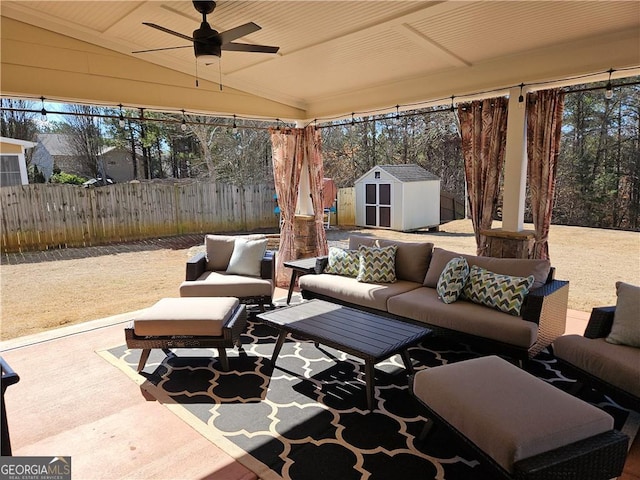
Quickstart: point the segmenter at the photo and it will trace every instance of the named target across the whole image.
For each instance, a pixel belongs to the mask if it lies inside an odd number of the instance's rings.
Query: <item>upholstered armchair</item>
[[[573,376],[585,385],[589,385],[608,394],[627,407],[640,411],[640,344],[637,343],[640,338],[640,326],[637,315],[640,310],[640,288],[619,282],[617,286],[618,300],[616,306],[593,308],[584,336],[578,335],[565,335],[558,338],[553,342],[553,352],[569,376]]]
[[[205,251],[196,255],[188,260],[186,266],[186,279],[180,286],[180,297],[236,297],[244,304],[260,306],[261,311],[264,311],[264,305],[271,306],[273,302],[273,294],[275,286],[275,252],[266,250],[267,240],[264,235],[226,236],[220,235],[205,235]]]

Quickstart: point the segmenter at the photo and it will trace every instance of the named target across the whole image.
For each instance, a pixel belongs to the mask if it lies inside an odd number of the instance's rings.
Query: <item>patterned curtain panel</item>
[[[498,198],[500,178],[504,164],[508,107],[508,100],[504,97],[500,97],[458,105],[458,115],[460,122],[460,128],[470,211],[476,239],[477,255],[485,255],[487,247],[487,241],[485,236],[480,234],[481,230],[491,229],[493,211]]]
[[[328,251],[327,242],[323,219],[324,211],[323,190],[323,180],[324,176],[321,143],[321,134],[319,130],[312,126],[307,126],[304,131],[304,135],[306,150],[306,158],[309,166],[311,199],[315,217],[316,249],[315,256],[327,255]]]
[[[559,153],[564,102],[564,93],[558,88],[527,94],[527,137],[528,177],[532,212],[535,231],[534,258],[549,259],[548,239],[549,229],[551,221],[556,182],[557,168],[557,161]]]
[[[301,169],[303,161],[303,131],[299,129],[270,129],[272,145],[272,157],[275,187],[282,220],[280,235],[280,245],[276,260],[276,286],[287,287],[291,273],[286,271],[282,262],[295,259],[294,236],[294,219],[298,196]]]

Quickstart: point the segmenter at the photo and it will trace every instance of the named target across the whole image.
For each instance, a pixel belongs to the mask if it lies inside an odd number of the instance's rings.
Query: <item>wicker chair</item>
[[[553,344],[553,352],[563,369],[569,376],[573,376],[581,382],[581,386],[591,386],[615,399],[625,406],[640,412],[640,397],[637,392],[640,384],[640,349],[628,346],[607,343],[603,340],[610,333],[614,318],[615,306],[593,308],[584,336],[576,335],[565,335],[555,340]],[[620,377],[622,370],[630,373],[632,378],[628,381]]]

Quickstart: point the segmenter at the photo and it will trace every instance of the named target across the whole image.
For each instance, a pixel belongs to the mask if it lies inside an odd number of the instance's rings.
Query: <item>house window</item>
[[[22,183],[20,170],[19,155],[0,155],[0,186],[8,186],[21,185]]]
[[[378,171],[374,172],[374,177],[375,179],[379,179],[381,178],[380,173],[381,172]]]

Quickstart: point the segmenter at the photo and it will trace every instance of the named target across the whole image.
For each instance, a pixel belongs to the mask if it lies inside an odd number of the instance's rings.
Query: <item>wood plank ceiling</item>
[[[192,48],[132,55],[131,51],[189,44],[181,39],[142,25],[145,20],[190,35],[201,19],[190,1],[3,1],[0,12],[2,19],[2,94],[134,104],[147,107],[306,120],[431,101],[517,85],[556,80],[616,69],[614,76],[638,75],[640,63],[640,1],[627,1],[340,1],[220,1],[208,20],[220,32],[253,20],[263,29],[238,41],[281,46],[278,55],[223,52],[220,64],[198,66],[197,73],[203,84],[195,88],[196,65]],[[135,89],[132,82],[145,83],[146,87],[128,97],[127,91]],[[68,89],[69,81],[78,83],[75,94]],[[225,89],[219,92],[220,78]]]

